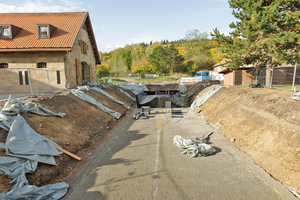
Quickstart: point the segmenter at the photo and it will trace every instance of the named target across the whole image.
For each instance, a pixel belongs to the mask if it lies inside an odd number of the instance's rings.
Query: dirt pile
[[[256,163],[262,167],[272,176],[276,179],[298,190],[300,190],[300,105],[300,101],[291,100],[292,92],[260,88],[230,87],[223,88],[202,106],[201,112],[209,122],[219,127],[221,131],[225,136],[236,144],[236,146],[249,155]],[[213,88],[211,87],[202,91],[198,96],[199,97],[204,93]]]
[[[45,164],[39,163],[36,171],[32,174],[27,174],[26,176],[30,184],[38,186],[64,181],[68,174],[81,163],[83,163],[89,152],[94,152],[95,145],[105,139],[109,133],[118,122],[115,118],[91,105],[70,94],[60,94],[44,98],[35,98],[31,100],[49,109],[54,112],[63,112],[67,115],[63,118],[42,116],[30,113],[22,114],[22,115],[33,129],[38,133],[52,140],[58,144],[63,148],[81,157],[83,160],[80,162],[64,154],[61,155],[55,158],[57,166],[53,166]],[[105,106],[122,114],[123,118],[130,111],[119,104],[112,101],[103,95],[95,91],[86,92],[86,93],[103,104]],[[135,102],[117,89],[117,87],[113,85],[107,85],[104,90],[112,96],[135,109]],[[3,175],[0,175],[0,193],[5,192],[5,193],[11,190],[12,184],[8,183],[12,180]],[[0,128],[0,143],[5,142],[8,132]],[[2,148],[0,151],[0,156],[4,156],[5,152]],[[125,90],[123,90],[129,93],[134,96],[132,92]]]

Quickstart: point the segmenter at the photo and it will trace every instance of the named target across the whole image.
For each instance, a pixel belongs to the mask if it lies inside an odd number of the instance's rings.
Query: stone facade
[[[7,63],[9,68],[0,69],[0,92],[5,93],[30,93],[31,89],[30,85],[32,84],[32,89],[34,93],[48,92],[68,88],[72,88],[78,85],[81,85],[83,80],[90,82],[96,82],[96,63],[91,43],[87,32],[83,27],[79,33],[78,37],[71,51],[53,52],[50,51],[46,52],[22,52],[0,53],[0,63]],[[42,62],[46,64],[46,68],[38,68],[37,65]],[[85,53],[82,53],[82,45],[85,45],[86,49]],[[82,76],[82,72],[84,72],[84,76]]]

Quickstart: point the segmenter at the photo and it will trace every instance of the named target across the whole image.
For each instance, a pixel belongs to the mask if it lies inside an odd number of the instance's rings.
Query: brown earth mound
[[[236,144],[236,146],[249,155],[254,161],[268,172],[272,176],[276,179],[300,191],[300,102],[291,99],[292,92],[261,88],[241,87],[231,87],[223,88],[202,106],[201,112],[209,122],[219,127],[221,131],[225,136]],[[199,96],[213,88],[211,87],[202,91]]]
[[[106,113],[70,94],[62,94],[44,98],[36,98],[31,100],[55,112],[63,112],[67,115],[63,118],[42,116],[30,113],[22,114],[22,115],[33,129],[38,133],[52,140],[58,144],[63,148],[75,154],[79,155],[82,159],[80,162],[64,154],[61,155],[55,158],[57,166],[55,166],[39,163],[37,169],[34,173],[25,175],[27,176],[29,184],[39,186],[64,181],[68,174],[81,163],[83,163],[89,152],[94,152],[95,144],[96,144],[104,140],[112,129],[117,124],[117,120],[113,117]],[[129,112],[126,108],[114,102],[94,90],[86,93],[100,102],[105,106],[113,110],[121,113],[123,117]],[[112,96],[135,109],[135,102],[117,89],[117,87],[113,85],[108,85],[104,90]],[[12,180],[3,175],[0,175],[0,193],[5,192],[5,193],[11,190],[12,184],[8,183]],[[8,132],[0,128],[0,143],[5,142]],[[5,152],[2,148],[0,151],[0,156],[4,156]],[[127,92],[134,96],[132,92],[125,90]]]

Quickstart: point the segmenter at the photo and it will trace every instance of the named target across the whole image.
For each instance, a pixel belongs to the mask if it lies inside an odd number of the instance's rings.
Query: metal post
[[[271,77],[270,84],[270,88],[272,88],[272,84],[273,76],[273,66],[271,69]]]
[[[48,70],[46,70],[47,76],[49,86],[49,90],[51,93],[51,88],[50,81],[49,77]]]
[[[31,78],[30,69],[28,68],[29,82],[30,83],[31,95],[35,94],[33,92],[33,88]]]
[[[294,69],[293,81],[292,86],[292,91],[295,91],[295,87],[296,73],[297,64],[296,62]]]

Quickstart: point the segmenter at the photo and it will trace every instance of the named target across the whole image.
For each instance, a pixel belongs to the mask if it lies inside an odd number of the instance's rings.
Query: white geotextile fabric
[[[98,87],[91,87],[90,89],[94,90],[102,94],[107,97],[111,100],[119,104],[128,109],[129,109],[131,108],[124,103],[116,99],[110,95],[102,89]]]
[[[148,89],[145,85],[141,84],[137,84],[139,85],[133,83],[131,84],[126,84],[120,83],[122,84],[115,84],[118,86],[124,89],[130,90],[131,91],[136,95],[140,94],[143,91],[148,91]]]
[[[300,92],[296,93],[291,96],[291,99],[300,101]]]
[[[206,93],[196,100],[194,101],[190,107],[190,109],[194,110],[199,107],[203,104],[210,98],[215,94],[222,88],[225,86],[219,85],[218,85],[211,90]]]
[[[214,153],[215,151],[215,149],[209,145],[201,142],[204,142],[204,140],[202,140],[203,136],[200,136],[200,137],[193,140],[186,139],[178,135],[176,135],[173,139],[173,143],[177,146],[181,148],[183,148],[184,149],[179,152],[182,154],[186,154],[190,157],[208,156],[209,155]]]

